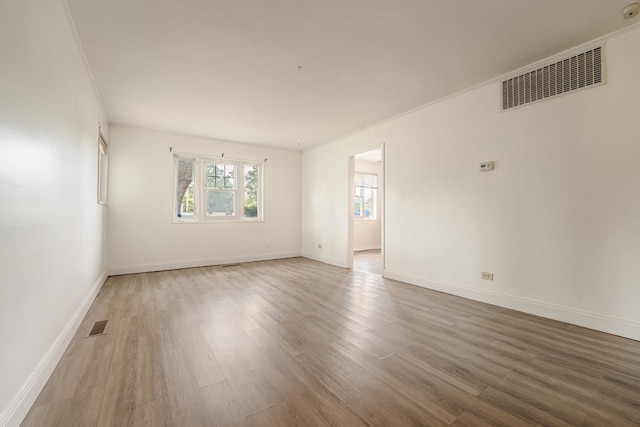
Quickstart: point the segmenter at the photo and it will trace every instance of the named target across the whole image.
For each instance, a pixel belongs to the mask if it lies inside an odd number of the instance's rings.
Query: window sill
[[[264,223],[263,219],[250,220],[246,219],[218,219],[196,220],[174,220],[170,223],[175,224],[218,224],[241,223],[245,223],[249,224],[256,223]]]

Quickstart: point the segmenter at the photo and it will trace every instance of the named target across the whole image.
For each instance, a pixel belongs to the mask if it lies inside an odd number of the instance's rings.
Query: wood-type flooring
[[[381,250],[370,250],[354,252],[354,258],[353,269],[359,271],[364,271],[382,275],[383,273]]]
[[[630,340],[381,278],[378,274],[334,267],[301,258],[219,266],[111,277],[107,280],[55,371],[25,419],[23,426],[494,426],[615,426],[640,425],[640,342]],[[108,320],[105,335],[87,337],[95,321]]]

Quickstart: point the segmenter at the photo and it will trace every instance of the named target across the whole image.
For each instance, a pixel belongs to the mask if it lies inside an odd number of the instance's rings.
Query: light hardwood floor
[[[640,425],[640,342],[633,341],[392,281],[368,272],[350,271],[298,258],[294,259],[111,277],[106,283],[51,378],[24,421],[23,426],[409,426]],[[86,338],[94,322],[108,319],[106,335]]]
[[[354,252],[354,258],[353,269],[358,271],[362,271],[374,273],[380,275],[383,273],[382,260],[381,250],[372,250],[360,251]]]

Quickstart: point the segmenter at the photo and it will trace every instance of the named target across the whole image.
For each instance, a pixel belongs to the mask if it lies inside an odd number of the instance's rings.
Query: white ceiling
[[[297,149],[301,149],[330,140],[498,76],[636,22],[622,20],[621,11],[631,0],[233,0],[66,0],[111,122],[196,135]]]

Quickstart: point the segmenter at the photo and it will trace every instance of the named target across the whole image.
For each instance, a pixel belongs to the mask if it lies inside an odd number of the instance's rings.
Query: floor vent
[[[520,75],[502,81],[502,111],[516,107],[556,96],[584,88],[604,83],[603,62],[603,47],[600,46]]]
[[[93,326],[88,336],[90,337],[93,336],[104,335],[108,320],[104,320],[102,321],[97,321]]]

